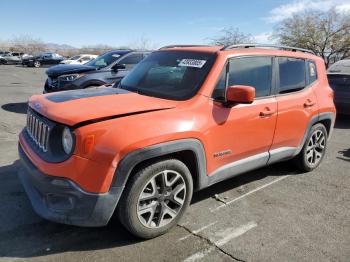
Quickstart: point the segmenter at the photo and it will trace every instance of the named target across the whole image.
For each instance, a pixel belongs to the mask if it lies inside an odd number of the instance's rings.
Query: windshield
[[[209,53],[182,51],[159,51],[151,54],[134,68],[119,84],[120,88],[125,89],[143,94],[167,99],[180,100],[185,100],[195,95],[197,91],[203,83],[215,60],[216,56],[215,54]]]
[[[92,60],[85,64],[85,65],[92,66],[99,68],[102,68],[107,66],[111,64],[118,59],[121,55],[117,53],[109,52],[110,53],[106,53],[100,56],[95,59]]]
[[[71,60],[77,60],[81,57],[79,55],[75,55],[77,56],[74,56],[68,59]]]

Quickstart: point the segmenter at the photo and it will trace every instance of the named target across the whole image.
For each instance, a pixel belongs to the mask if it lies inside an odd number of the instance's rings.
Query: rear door
[[[278,114],[276,128],[273,143],[270,152],[270,163],[293,156],[302,142],[310,121],[313,116],[317,114],[317,105],[316,97],[313,91],[313,85],[317,84],[316,65],[311,61],[306,61],[305,59],[286,57],[277,57],[276,61],[277,83],[275,92],[278,108]]]

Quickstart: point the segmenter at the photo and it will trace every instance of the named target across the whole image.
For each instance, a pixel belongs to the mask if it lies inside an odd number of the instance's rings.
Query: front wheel
[[[295,163],[299,169],[305,172],[308,172],[313,170],[319,166],[325,154],[327,145],[327,130],[323,124],[320,123],[313,126],[299,155],[294,159]]]
[[[165,233],[177,224],[180,219],[189,205],[192,197],[193,187],[193,181],[189,170],[183,162],[175,159],[166,159],[148,166],[138,171],[128,182],[118,206],[118,216],[121,222],[130,232],[136,236],[144,239],[148,239],[156,237]]]

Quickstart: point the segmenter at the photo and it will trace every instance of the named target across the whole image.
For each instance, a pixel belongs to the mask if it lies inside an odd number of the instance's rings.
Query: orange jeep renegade
[[[19,155],[23,164],[18,174],[36,212],[44,218],[62,223],[83,226],[105,226],[114,213],[131,233],[142,238],[153,238],[166,232],[178,222],[189,205],[194,190],[199,190],[242,173],[280,161],[292,159],[301,170],[310,171],[316,168],[323,159],[335,119],[333,92],[328,83],[324,61],[306,50],[282,46],[258,45],[236,45],[227,47],[217,46],[169,46],[152,53],[132,70],[115,88],[105,88],[71,91],[30,97],[26,128],[19,135]]]

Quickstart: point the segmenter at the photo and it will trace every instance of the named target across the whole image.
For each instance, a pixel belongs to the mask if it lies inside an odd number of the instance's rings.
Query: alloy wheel
[[[308,142],[306,150],[306,161],[312,166],[316,166],[321,160],[325,151],[326,141],[326,137],[324,133],[320,130],[316,130],[311,136]]]
[[[141,192],[138,200],[137,215],[139,220],[145,227],[152,228],[157,228],[165,226],[176,218],[185,202],[186,196],[186,184],[183,177],[177,172],[173,170],[165,170],[158,173],[151,177],[146,184]]]

